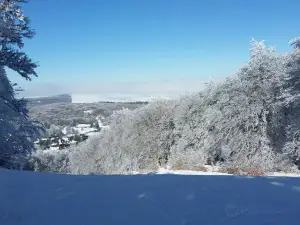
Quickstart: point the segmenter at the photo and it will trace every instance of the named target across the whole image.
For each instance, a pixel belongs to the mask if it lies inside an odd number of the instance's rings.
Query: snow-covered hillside
[[[299,211],[300,183],[300,178],[258,177],[222,176],[191,176],[169,175],[77,176],[27,172],[2,170],[0,172],[1,179],[0,186],[0,224],[7,225],[70,225],[93,225],[98,224],[115,225],[178,225],[220,224],[253,225],[265,224],[280,225],[289,224],[287,225],[299,224],[300,215]]]

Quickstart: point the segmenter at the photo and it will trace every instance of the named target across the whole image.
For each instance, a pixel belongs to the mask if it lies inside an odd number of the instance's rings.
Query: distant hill
[[[71,95],[67,94],[63,94],[61,95],[52,96],[44,97],[38,97],[26,98],[24,99],[28,100],[28,106],[30,107],[44,105],[56,103],[72,103],[72,99]]]

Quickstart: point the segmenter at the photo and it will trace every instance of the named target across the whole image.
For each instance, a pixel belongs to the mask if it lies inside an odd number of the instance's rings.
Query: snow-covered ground
[[[0,224],[7,225],[92,225],[98,224],[113,225],[198,225],[202,224],[251,225],[269,224],[274,225],[298,225],[300,218],[300,179],[287,177],[255,177],[233,176],[192,176],[170,175],[145,175],[83,176],[77,176],[2,170],[1,168],[0,173],[1,178],[0,187]]]
[[[280,177],[299,177],[300,179],[300,174],[290,173],[279,172],[275,172],[273,173],[268,173],[267,176]]]
[[[183,175],[233,175],[227,173],[217,172],[221,169],[218,167],[206,166],[204,167],[208,170],[206,171],[200,171],[182,170],[174,170],[163,168],[157,169],[159,170],[155,173],[158,174],[164,174]],[[300,174],[294,173],[276,172],[269,173],[265,174],[265,177],[291,177],[300,178]],[[134,174],[139,174],[136,172],[134,172]],[[247,176],[250,177],[252,176]]]
[[[156,175],[157,174],[166,174],[183,175],[229,175],[231,174],[222,173],[211,170],[206,171],[208,172],[198,171],[182,170],[172,170],[161,168],[157,171]]]

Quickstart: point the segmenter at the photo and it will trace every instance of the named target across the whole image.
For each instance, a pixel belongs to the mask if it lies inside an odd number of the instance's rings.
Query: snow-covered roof
[[[101,134],[98,132],[90,132],[85,134],[88,136],[92,136]]]
[[[76,131],[80,134],[85,134],[90,132],[94,132],[98,130],[95,128],[87,127],[83,127],[81,128],[75,128]]]
[[[90,124],[79,124],[75,127],[79,128],[83,128],[90,127]]]
[[[84,111],[84,113],[89,114],[93,113],[93,110],[88,110]]]

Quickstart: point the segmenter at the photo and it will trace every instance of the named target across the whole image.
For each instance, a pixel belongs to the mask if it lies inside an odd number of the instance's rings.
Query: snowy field
[[[0,225],[95,225],[97,224],[110,225],[203,225],[215,224],[256,225],[262,224],[287,225],[299,224],[300,216],[300,179],[287,177],[256,177],[234,176],[203,176],[159,175],[124,175],[102,176],[77,176],[16,171],[10,171],[2,169],[0,173],[1,178],[0,187]]]

